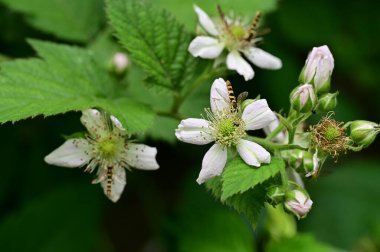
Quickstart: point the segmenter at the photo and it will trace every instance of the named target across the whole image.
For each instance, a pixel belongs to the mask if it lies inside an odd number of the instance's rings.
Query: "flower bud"
[[[271,187],[270,187],[267,193],[267,196],[269,200],[269,203],[275,206],[276,205],[284,202],[285,193],[284,192],[283,188],[280,186],[273,186]]]
[[[300,83],[309,83],[313,84],[315,89],[318,94],[327,93],[330,89],[330,82],[331,76],[334,66],[334,60],[332,55],[328,47],[326,45],[319,47],[314,47],[307,59],[304,67],[300,75]]]
[[[287,159],[288,163],[289,166],[294,169],[297,170],[301,167],[303,163],[304,151],[296,149],[297,150],[290,150],[288,151],[288,155]]]
[[[285,205],[284,203],[286,210],[287,210],[295,215],[298,219],[306,217],[306,216],[310,210],[313,203],[306,191],[305,191],[301,189],[296,189],[286,193],[285,198]]]
[[[124,73],[127,68],[129,64],[129,60],[127,55],[125,53],[121,52],[118,52],[114,54],[112,60],[112,66],[116,74],[120,74]]]
[[[314,92],[313,86],[309,84],[305,84],[303,85],[298,87],[292,92],[290,97],[290,101],[294,110],[295,110],[302,113],[306,113],[312,111],[316,104],[317,100],[317,99]]]
[[[305,151],[300,151],[298,155],[298,160],[294,159],[296,166],[292,166],[297,172],[304,176],[309,177],[315,174],[318,170],[318,161],[314,156],[312,153]]]
[[[351,130],[350,136],[353,141],[357,144],[362,146],[365,147],[369,146],[375,139],[377,135],[380,131],[380,127],[379,124],[373,122],[361,120],[358,120],[353,122],[350,126],[350,132]]]
[[[334,92],[336,93],[329,93],[322,95],[319,99],[318,104],[316,110],[319,113],[333,111],[337,105],[337,96],[339,92]]]

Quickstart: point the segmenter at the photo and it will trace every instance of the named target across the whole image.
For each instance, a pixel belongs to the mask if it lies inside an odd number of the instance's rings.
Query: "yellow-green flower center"
[[[237,112],[228,109],[224,111],[218,111],[218,113],[214,114],[210,111],[206,110],[208,117],[211,122],[211,126],[214,130],[213,133],[215,141],[220,144],[227,147],[236,146],[241,138],[246,135],[245,129],[245,125],[243,121]]]
[[[98,142],[98,149],[99,153],[103,158],[108,159],[115,157],[120,150],[120,141],[118,141],[115,139],[111,137],[102,141]]]
[[[335,141],[339,136],[340,138],[341,133],[340,129],[335,127],[336,126],[331,126],[327,127],[324,133],[325,138],[329,141]]]
[[[240,40],[244,39],[247,35],[247,31],[246,31],[245,27],[239,25],[235,25],[230,28],[232,34],[236,39]]]

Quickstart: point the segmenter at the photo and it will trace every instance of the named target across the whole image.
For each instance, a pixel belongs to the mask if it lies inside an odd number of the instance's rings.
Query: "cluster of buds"
[[[337,106],[337,98],[338,92],[334,93],[328,93],[330,90],[331,75],[334,67],[334,60],[330,51],[326,45],[319,47],[314,47],[312,51],[307,58],[306,63],[300,75],[299,80],[301,84],[292,91],[290,98],[293,110],[294,110],[300,113],[306,113],[314,111],[319,112],[326,112],[331,111]]]

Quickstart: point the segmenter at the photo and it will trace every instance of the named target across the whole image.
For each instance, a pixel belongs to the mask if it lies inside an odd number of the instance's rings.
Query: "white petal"
[[[268,69],[274,69],[272,70],[280,69],[282,66],[282,61],[278,58],[267,52],[259,48],[253,47],[252,47],[242,53],[244,53],[244,54],[250,62],[261,68]]]
[[[209,121],[202,119],[189,118],[189,119],[182,120],[175,132],[176,137],[180,140],[184,142],[193,144],[202,145],[207,144],[213,141],[213,138],[211,134],[210,125]]]
[[[276,116],[275,115],[270,109],[267,103],[266,99],[261,99],[253,102],[247,106],[244,110],[242,115],[242,119],[245,123],[245,129],[248,130],[254,130],[263,128],[269,125],[272,121],[276,120]]]
[[[44,159],[46,163],[53,165],[65,167],[80,167],[84,165],[90,161],[91,157],[89,154],[90,152],[90,145],[88,141],[84,139],[68,139],[65,143],[45,157]]]
[[[271,157],[269,152],[267,151],[261,146],[253,142],[247,140],[241,139],[236,147],[238,152],[243,160],[249,165],[258,167],[263,163],[270,163],[271,161]]]
[[[280,122],[278,118],[276,117],[277,118],[270,123],[270,124],[263,128],[264,131],[266,135],[268,135],[276,129],[280,124]],[[279,132],[273,139],[274,142],[282,143],[286,143],[288,138],[288,134],[286,130],[283,130]]]
[[[218,40],[214,38],[206,36],[198,36],[192,40],[189,46],[188,51],[195,57],[199,57],[207,59],[214,59],[218,57],[220,55],[224,48],[224,44],[222,43]]]
[[[143,144],[140,144],[128,143],[127,148],[127,154],[126,158],[128,165],[133,166],[131,167],[143,170],[155,170],[159,168],[159,166],[156,160],[157,149],[155,147],[151,147]]]
[[[101,185],[103,189],[104,193],[110,200],[114,202],[118,201],[123,191],[126,184],[126,173],[124,168],[120,167],[114,167],[112,171],[112,180],[108,181],[107,178],[107,173],[106,169],[101,176]],[[109,181],[111,184],[111,189],[110,191],[106,188]]]
[[[115,116],[111,115],[110,117],[111,121],[115,127],[122,131],[125,131],[125,129],[122,125],[121,123]]]
[[[226,109],[229,109],[230,107],[229,97],[227,88],[226,83],[223,78],[218,78],[213,82],[210,93],[210,103],[212,112],[215,113],[218,111],[222,111]]]
[[[193,6],[196,13],[197,13],[199,22],[206,31],[210,34],[214,36],[218,36],[219,33],[218,32],[216,27],[214,23],[208,15],[200,8],[196,5],[194,3],[194,6]]]
[[[105,119],[103,114],[99,111],[95,109],[88,109],[83,111],[82,110],[82,115],[80,119],[82,123],[87,129],[89,133],[97,138],[100,138],[105,136],[108,134],[109,130],[106,119]]]
[[[228,54],[227,59],[227,65],[228,69],[235,70],[241,75],[244,76],[245,81],[247,81],[253,78],[254,76],[254,72],[252,68],[243,58],[238,51],[232,51]]]
[[[227,159],[227,148],[218,144],[214,144],[207,152],[204,157],[202,163],[202,168],[200,172],[199,176],[197,180],[198,184],[201,184],[210,179],[221,174],[225,166]]]

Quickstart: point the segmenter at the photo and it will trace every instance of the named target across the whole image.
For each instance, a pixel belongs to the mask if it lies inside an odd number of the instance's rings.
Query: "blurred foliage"
[[[161,165],[160,171],[150,174],[136,171],[128,175],[128,184],[120,202],[115,205],[106,201],[99,186],[89,184],[93,175],[85,175],[78,169],[66,169],[43,164],[43,157],[64,141],[62,136],[83,130],[77,113],[69,113],[58,117],[43,119],[39,117],[12,125],[8,123],[1,127],[0,134],[3,143],[0,148],[2,162],[0,181],[0,237],[1,251],[227,251],[335,251],[339,248],[346,250],[365,252],[380,251],[379,182],[380,175],[378,154],[380,150],[378,138],[364,153],[349,156],[356,161],[347,161],[345,155],[336,163],[329,163],[321,176],[307,185],[314,203],[308,218],[297,222],[301,234],[295,235],[291,221],[257,208],[252,218],[264,217],[263,223],[277,223],[288,228],[265,231],[265,224],[252,231],[247,220],[228,207],[215,202],[209,192],[196,184],[195,179],[207,146],[199,148],[176,143],[173,132],[179,121],[162,116],[158,117],[146,140],[154,142],[159,147],[158,161]],[[331,88],[339,91],[336,119],[347,121],[356,118],[379,121],[380,108],[378,72],[380,65],[379,6],[375,0],[321,1],[284,0],[280,1],[254,0],[194,1],[206,11],[215,16],[217,1],[227,14],[231,11],[251,17],[258,9],[269,14],[264,17],[262,27],[271,29],[259,46],[282,59],[284,67],[280,71],[256,70],[256,77],[246,84],[241,77],[229,72],[236,94],[248,89],[251,98],[259,94],[270,101],[271,109],[288,111],[288,95],[297,83],[298,75],[312,46],[328,45],[336,59]],[[58,42],[75,43],[93,51],[94,59],[102,70],[108,70],[112,55],[121,49],[105,22],[104,2],[97,0],[76,1],[24,0],[0,0],[0,62],[8,61],[16,57],[27,58],[36,54],[26,42],[27,37]],[[128,91],[129,97],[158,109],[170,107],[173,101],[158,96],[157,92],[141,84],[146,76],[141,68],[133,62],[124,79],[110,75],[118,85],[117,94],[122,95]],[[192,8],[193,1],[151,1],[153,5],[167,9],[186,27],[187,32],[195,32],[197,18]],[[199,116],[204,106],[208,106],[210,80],[205,80],[200,89],[186,100],[181,112],[187,116]],[[251,209],[255,202],[242,202]],[[170,145],[161,141],[170,141]]]
[[[104,4],[101,0],[83,0],[79,1],[73,0],[56,0],[52,1],[40,0],[35,0],[31,1],[27,0],[1,0],[0,2],[5,4],[15,11],[20,12],[24,15],[26,21],[35,28],[48,33],[52,33],[59,38],[82,42],[88,42],[95,34],[103,24],[105,20],[105,17],[103,12]]]

